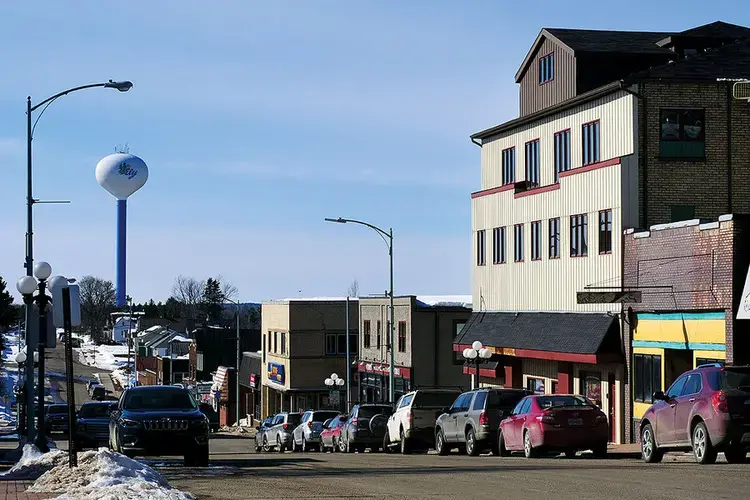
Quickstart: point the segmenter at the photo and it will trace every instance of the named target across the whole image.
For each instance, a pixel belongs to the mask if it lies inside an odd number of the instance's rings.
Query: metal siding
[[[566,100],[576,95],[576,60],[572,53],[563,49],[550,40],[545,39],[535,55],[520,83],[520,115],[523,116]],[[539,84],[539,62],[541,57],[549,54],[554,52],[554,79],[542,85]]]

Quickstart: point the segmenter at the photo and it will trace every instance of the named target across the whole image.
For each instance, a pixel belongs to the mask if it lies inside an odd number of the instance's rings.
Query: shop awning
[[[239,382],[241,386],[256,389],[260,389],[261,359],[261,355],[257,353],[244,352],[240,365]]]
[[[454,351],[460,352],[477,340],[497,354],[521,357],[585,363],[622,362],[623,357],[617,318],[606,314],[588,313],[486,312],[474,312],[454,341]]]

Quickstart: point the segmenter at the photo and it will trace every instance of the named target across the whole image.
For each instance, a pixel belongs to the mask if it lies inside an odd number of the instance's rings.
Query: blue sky
[[[518,116],[515,72],[541,27],[649,30],[680,30],[717,20],[750,25],[750,16],[735,2],[715,3],[683,1],[679,7],[655,2],[567,2],[456,1],[304,2],[199,1],[35,2],[34,7],[6,2],[0,8],[0,44],[4,47],[0,99],[0,273],[11,285],[23,272],[25,217],[25,97],[30,94],[37,101],[66,88],[111,78],[132,80],[136,86],[128,93],[97,89],[68,96],[54,103],[39,122],[34,141],[35,197],[72,200],[72,204],[35,206],[35,259],[49,261],[57,272],[73,277],[91,274],[114,280],[115,200],[95,182],[96,161],[125,143],[150,166],[150,181],[129,202],[128,241],[128,292],[138,301],[167,299],[175,275],[223,276],[239,287],[241,300],[264,300],[289,296],[342,295],[355,277],[363,294],[382,292],[387,286],[387,255],[382,240],[365,228],[323,223],[324,216],[364,219],[395,231],[396,294],[469,294],[471,277],[470,192],[479,187],[479,149],[467,139],[471,133]]]

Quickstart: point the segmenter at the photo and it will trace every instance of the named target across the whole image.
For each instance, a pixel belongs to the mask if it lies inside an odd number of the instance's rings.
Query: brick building
[[[725,215],[709,223],[698,219],[652,226],[649,231],[627,231],[624,241],[624,288],[641,291],[641,303],[629,304],[625,326],[627,346],[632,345],[632,378],[626,394],[632,401],[633,436],[638,437],[638,421],[652,403],[652,392],[659,390],[665,391],[681,373],[703,363],[742,364],[750,362],[750,323],[736,318],[750,258],[750,217]]]

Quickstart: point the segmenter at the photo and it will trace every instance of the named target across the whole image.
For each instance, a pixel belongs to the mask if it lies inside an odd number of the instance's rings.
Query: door
[[[300,424],[294,429],[293,434],[293,439],[295,444],[301,444],[304,433],[304,427],[308,422],[308,421],[312,419],[312,412],[306,412],[302,417]]]
[[[506,446],[509,449],[517,449],[516,427],[516,423],[521,416],[522,410],[527,400],[526,399],[522,399],[513,410],[509,418],[502,422],[501,425]]]
[[[693,408],[697,398],[702,389],[702,376],[698,373],[689,374],[680,396],[675,399],[676,404],[674,411],[673,440],[679,442],[688,442],[691,438],[689,435],[689,419]]]
[[[676,400],[681,394],[684,386],[687,380],[687,376],[682,376],[675,381],[666,393],[667,402],[660,403],[655,411],[656,426],[655,433],[656,439],[659,444],[673,443],[675,441],[674,432],[674,420],[676,404]]]
[[[455,440],[461,443],[465,442],[465,431],[467,424],[470,420],[469,416],[472,411],[472,403],[477,393],[468,393],[460,408],[455,421],[456,426],[455,433]]]
[[[617,436],[615,412],[616,400],[616,395],[615,378],[614,374],[608,374],[608,419],[610,430],[610,442],[615,443],[617,440]]]
[[[455,442],[456,438],[457,420],[466,400],[471,398],[472,394],[470,393],[465,393],[458,397],[451,407],[449,413],[444,418],[444,436],[446,441],[451,442]]]

